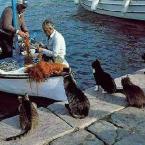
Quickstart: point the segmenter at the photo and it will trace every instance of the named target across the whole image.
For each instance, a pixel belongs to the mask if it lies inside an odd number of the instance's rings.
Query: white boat
[[[25,93],[27,93],[31,96],[45,97],[48,98],[60,101],[66,101],[67,99],[64,88],[63,77],[61,76],[50,77],[45,80],[46,81],[39,83],[34,82],[36,81],[30,81],[28,74],[24,72],[25,68],[26,67],[23,67],[17,70],[11,71],[6,72],[0,69],[0,91],[1,91],[14,94],[25,95]]]
[[[75,3],[79,2],[81,6],[90,11],[95,12],[99,14],[108,15],[123,18],[130,19],[141,20],[145,20],[145,0],[75,0]]]
[[[8,70],[7,72],[2,65],[2,68],[0,68],[0,91],[14,94],[25,95],[26,93],[30,96],[33,96],[44,97],[60,101],[66,101],[67,99],[65,92],[64,87],[63,77],[61,76],[50,77],[45,80],[44,82],[38,83],[34,81],[30,81],[29,77],[27,73],[25,73],[25,69],[26,69],[22,64],[22,67],[14,69],[13,71]],[[15,0],[11,0],[13,12],[13,24],[16,29],[17,29],[17,10],[16,12],[17,1]],[[19,46],[18,39],[15,39],[14,44],[16,52],[16,54],[20,56],[19,54],[20,52],[20,48]],[[64,61],[64,63],[68,68],[69,66],[67,62],[67,61]],[[22,48],[23,47],[22,42],[20,44]],[[11,66],[12,62],[10,59],[10,64]],[[33,53],[35,52],[35,50],[33,51],[30,49]],[[17,63],[21,62],[19,61],[15,62]],[[33,42],[36,43],[38,42]],[[1,48],[0,50],[1,52]],[[13,54],[15,54],[14,52]],[[18,57],[17,58],[18,60]]]

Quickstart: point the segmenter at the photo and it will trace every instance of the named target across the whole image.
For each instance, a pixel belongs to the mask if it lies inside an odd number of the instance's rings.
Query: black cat
[[[78,88],[74,79],[72,75],[73,74],[68,74],[64,76],[64,86],[68,101],[69,104],[65,104],[65,106],[68,110],[70,114],[72,117],[81,119],[86,117],[87,116],[88,116],[89,111],[90,107],[90,103],[86,95]]]
[[[135,85],[131,82],[129,77],[126,77],[122,79],[121,82],[121,83],[123,87],[124,93],[126,96],[127,101],[130,106],[139,107],[137,108],[142,108],[145,104],[145,95],[143,91],[139,86]]]
[[[97,86],[98,84],[98,90],[100,85],[104,90],[105,91],[111,94],[113,93],[117,93],[118,92],[123,93],[123,90],[122,89],[118,89],[117,90],[116,85],[113,78],[112,79],[111,75],[103,71],[103,70],[98,59],[97,59],[92,63],[93,73],[96,83]]]

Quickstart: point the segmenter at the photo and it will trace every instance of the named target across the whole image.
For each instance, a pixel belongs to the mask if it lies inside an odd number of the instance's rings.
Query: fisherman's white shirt
[[[66,54],[66,46],[64,38],[61,33],[57,32],[59,31],[54,30],[52,34],[51,34],[49,39],[48,42],[48,49],[50,50],[44,49],[43,48],[43,53],[49,56],[59,56],[64,59],[64,58]]]

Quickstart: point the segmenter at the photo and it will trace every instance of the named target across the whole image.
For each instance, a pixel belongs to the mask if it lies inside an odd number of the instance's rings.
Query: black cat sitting
[[[98,84],[98,90],[100,85],[104,90],[105,91],[111,94],[116,92],[116,85],[113,78],[112,79],[111,75],[103,71],[103,70],[98,59],[97,59],[92,63],[93,73],[96,83],[97,86]]]
[[[93,73],[96,83],[97,86],[98,84],[98,89],[99,91],[99,86],[101,86],[104,90],[105,91],[108,93],[110,93],[110,94],[119,92],[122,93],[122,89],[118,89],[117,90],[116,85],[113,78],[112,79],[111,75],[103,71],[103,70],[98,59],[97,59],[92,63]]]

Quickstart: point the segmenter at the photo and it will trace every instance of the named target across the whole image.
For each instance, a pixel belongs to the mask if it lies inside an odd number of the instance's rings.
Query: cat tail
[[[5,141],[16,140],[18,138],[24,137],[29,131],[30,133],[31,127],[30,127],[28,128],[22,133],[18,135],[6,138]]]
[[[120,93],[124,94],[124,90],[122,89],[116,89],[114,93]]]

